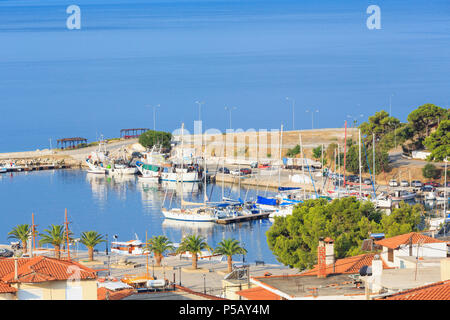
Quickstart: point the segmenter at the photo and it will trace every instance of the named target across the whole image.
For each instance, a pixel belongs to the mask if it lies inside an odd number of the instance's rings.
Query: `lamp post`
[[[153,129],[155,132],[156,128],[156,108],[160,107],[160,104],[154,106],[150,105],[146,105],[149,107],[152,107],[153,109]]]
[[[201,121],[201,107],[204,103],[205,102],[195,101],[196,104],[198,104],[199,110],[199,121]]]
[[[351,115],[347,115],[347,118],[353,119],[353,127],[357,127],[356,126],[358,122],[358,117],[355,117]],[[361,114],[360,113],[359,118],[363,118],[364,116],[365,115]],[[359,103],[358,106],[360,106]]]
[[[225,106],[225,110],[229,111],[229,129],[232,129],[232,119],[231,114],[232,110],[236,110],[238,108],[234,107],[229,107]]]
[[[313,109],[309,110],[306,110],[306,113],[311,112],[312,122],[312,130],[314,127],[313,128],[313,123],[314,113],[317,112],[318,114],[319,110],[317,109],[313,110]]]
[[[288,98],[290,97],[286,97],[287,102],[288,101],[291,100],[292,102],[292,129],[295,130],[295,121],[294,114],[295,104],[295,100],[293,99]]]
[[[152,277],[155,278],[154,271],[154,260],[152,257]]]
[[[204,284],[204,294],[206,294],[206,274],[203,274],[203,278],[204,282],[203,280]]]
[[[389,109],[390,107],[389,111],[390,110],[389,112],[389,116],[392,116],[392,97],[396,94],[392,93],[389,98]]]

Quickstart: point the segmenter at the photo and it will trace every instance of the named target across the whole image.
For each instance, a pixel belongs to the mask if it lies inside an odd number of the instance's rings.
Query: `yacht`
[[[391,197],[392,201],[402,201],[411,200],[415,198],[417,193],[404,190],[399,190],[401,191],[395,191],[393,195]]]

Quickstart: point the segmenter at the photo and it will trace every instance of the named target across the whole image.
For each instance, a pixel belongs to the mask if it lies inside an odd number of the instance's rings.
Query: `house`
[[[384,248],[381,254],[381,258],[386,262],[389,267],[406,268],[410,265],[408,257],[431,258],[447,258],[447,243],[443,241],[415,232],[404,234],[389,238],[377,241],[374,242]]]
[[[17,300],[97,300],[97,275],[95,271],[80,264],[74,261],[60,260],[53,258],[42,256],[38,256],[31,258],[0,258],[0,299]]]
[[[256,287],[239,291],[236,293],[246,299],[269,300],[361,300],[366,299],[366,293],[359,280],[360,269],[370,266],[376,255],[375,253],[364,254],[347,258],[335,260],[334,253],[334,242],[331,238],[319,239],[318,254],[318,264],[312,269],[299,274],[255,277],[251,277],[251,281]],[[389,268],[387,264],[381,260],[381,268]]]
[[[450,300],[450,279],[445,281],[441,281],[416,288],[410,289],[387,295],[374,299],[377,300]]]

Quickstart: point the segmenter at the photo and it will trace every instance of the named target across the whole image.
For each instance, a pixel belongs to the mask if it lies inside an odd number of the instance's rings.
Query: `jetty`
[[[214,221],[218,224],[226,224],[237,223],[254,220],[262,219],[266,219],[269,217],[270,213],[261,213],[257,214],[245,215],[242,216],[232,217],[221,219]]]

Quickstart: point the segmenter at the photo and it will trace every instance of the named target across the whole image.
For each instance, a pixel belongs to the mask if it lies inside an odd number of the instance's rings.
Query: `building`
[[[447,243],[443,241],[415,232],[404,234],[389,238],[377,241],[374,242],[384,248],[381,254],[381,258],[387,263],[389,267],[406,268],[411,258],[406,257],[433,258],[443,258],[447,257]]]
[[[0,259],[0,299],[17,300],[97,300],[97,275],[95,271],[76,262],[40,256],[30,258],[4,258]]]
[[[377,298],[376,300],[450,300],[450,280],[442,281],[430,284],[420,287],[407,290]]]
[[[370,266],[376,255],[375,253],[364,254],[347,258],[335,260],[334,251],[334,241],[329,238],[319,240],[318,253],[318,264],[313,268],[299,274],[255,277],[251,277],[251,282],[255,287],[248,289],[239,291],[236,293],[246,299],[269,300],[361,300],[366,299],[366,291],[359,279],[360,271],[366,267]],[[387,264],[381,260],[381,268],[389,268]]]

